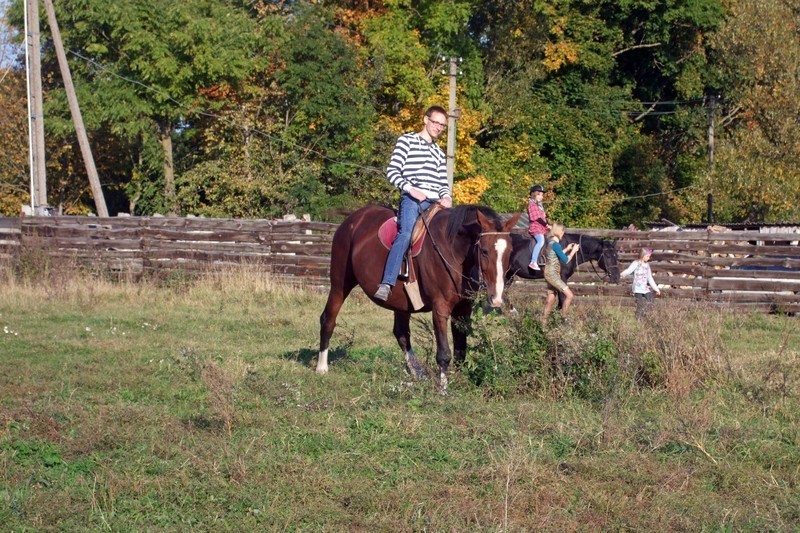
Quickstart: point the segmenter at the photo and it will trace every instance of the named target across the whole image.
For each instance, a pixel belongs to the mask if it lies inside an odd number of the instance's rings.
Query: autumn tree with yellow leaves
[[[722,65],[721,79],[725,82],[725,106],[720,120],[722,133],[713,172],[708,178],[708,190],[714,194],[717,215],[723,220],[738,220],[780,222],[800,220],[800,87],[800,9],[788,2],[767,0],[729,0],[729,18],[713,39],[713,45]]]
[[[505,213],[523,209],[531,184],[545,185],[548,215],[571,226],[620,227],[665,217],[680,224],[702,221],[707,192],[716,195],[715,222],[798,219],[798,9],[786,0],[682,0],[677,2],[426,0],[255,2],[66,0],[56,5],[82,109],[112,213],[123,209],[138,214],[171,211],[211,216],[266,217],[309,212],[316,219],[340,220],[343,213],[369,203],[395,205],[398,192],[386,181],[385,170],[398,135],[420,129],[422,111],[431,104],[448,105],[447,57],[459,57],[454,194],[457,202],[483,203]],[[75,214],[91,209],[58,72],[43,30],[48,171],[58,201]],[[24,196],[22,148],[0,150],[0,203],[15,212]],[[1,98],[7,146],[25,146],[25,116],[11,112],[25,99],[9,91]],[[710,91],[719,91],[715,168],[709,173],[707,135]],[[14,1],[12,21],[21,28],[21,0]]]

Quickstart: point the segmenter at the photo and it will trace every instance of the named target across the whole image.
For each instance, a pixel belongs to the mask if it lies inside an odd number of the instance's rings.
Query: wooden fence
[[[94,217],[24,217],[20,218],[0,218],[0,259],[29,261],[44,257],[133,278],[175,272],[205,273],[210,271],[234,268],[251,268],[259,271],[304,279],[323,281],[327,279],[331,243],[336,224],[299,221],[288,222],[263,220],[145,217],[98,218]]]
[[[25,217],[21,218],[0,218],[0,259],[8,265],[14,262],[47,260],[83,265],[95,270],[131,278],[175,272],[204,272],[235,268],[247,268],[312,284],[326,284],[331,243],[336,224],[296,221],[131,217],[109,218],[85,217]],[[698,300],[758,310],[800,312],[800,235],[792,233],[682,231],[676,232],[657,231],[639,232],[594,229],[577,231],[589,235],[617,240],[621,269],[633,262],[642,246],[654,249],[651,264],[656,282],[663,286],[666,298]],[[626,280],[617,285],[601,282],[591,264],[583,264],[570,282],[577,295],[601,295],[629,303],[630,282]],[[515,285],[514,290],[538,292],[544,290],[541,283],[523,282]]]
[[[688,231],[630,231],[583,229],[574,231],[587,235],[616,240],[620,268],[624,269],[637,259],[642,246],[654,250],[650,263],[654,278],[666,299],[699,300],[720,305],[766,311],[800,312],[800,234],[784,233]],[[583,264],[569,282],[576,295],[601,295],[620,299],[630,304],[631,279],[627,278],[616,285],[599,282],[597,273],[591,265]]]

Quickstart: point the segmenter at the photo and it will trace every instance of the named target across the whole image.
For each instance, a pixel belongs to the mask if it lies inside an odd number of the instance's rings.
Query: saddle
[[[410,248],[406,253],[398,278],[405,282],[404,287],[414,310],[420,310],[424,305],[419,290],[412,262],[412,258],[418,255],[424,242],[427,231],[427,225],[441,208],[437,202],[427,209],[417,221],[412,231]],[[389,219],[381,225],[378,231],[378,236],[380,241],[386,249],[391,249],[392,243],[398,232],[396,216]]]
[[[410,257],[416,257],[421,250],[427,230],[427,225],[432,219],[442,208],[437,202],[425,211],[417,221],[412,232],[410,248]],[[386,249],[391,249],[392,243],[398,232],[397,222],[397,218],[393,217],[384,222],[380,227],[378,231],[379,240]]]

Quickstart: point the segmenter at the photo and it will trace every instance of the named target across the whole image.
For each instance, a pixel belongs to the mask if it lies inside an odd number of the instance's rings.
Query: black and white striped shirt
[[[394,186],[407,193],[412,186],[424,192],[428,198],[436,200],[451,195],[446,172],[446,158],[444,153],[435,142],[428,143],[417,132],[403,134],[398,140],[386,171],[387,178]]]

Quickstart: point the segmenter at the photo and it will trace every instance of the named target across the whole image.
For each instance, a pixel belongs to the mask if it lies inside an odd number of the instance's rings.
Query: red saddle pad
[[[397,225],[397,221],[396,217],[392,217],[381,225],[378,232],[379,239],[386,249],[391,249],[392,243],[398,232]],[[427,232],[424,232],[416,243],[412,243],[411,250],[411,256],[415,257],[419,254],[425,239]]]

